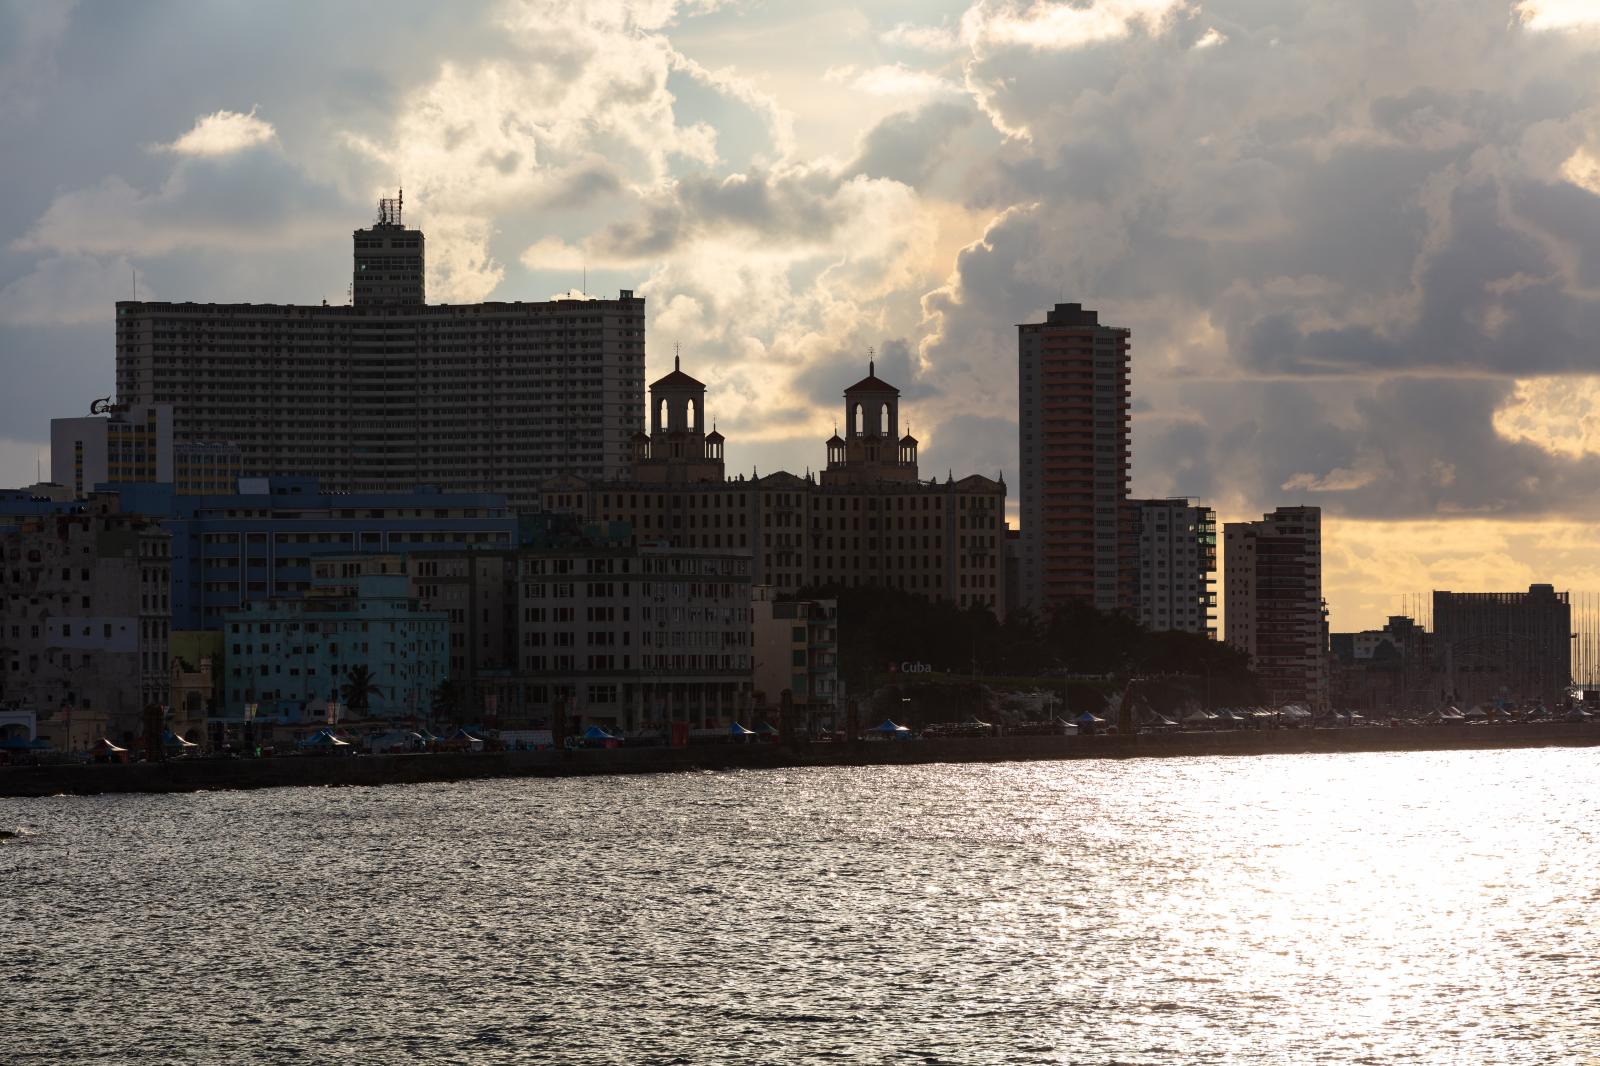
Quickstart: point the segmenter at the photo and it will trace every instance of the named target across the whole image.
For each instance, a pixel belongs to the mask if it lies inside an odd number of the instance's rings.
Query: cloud
[[[886,45],[933,53],[943,53],[954,52],[962,47],[961,38],[956,32],[944,26],[926,26],[902,22],[879,35],[879,40]]]
[[[931,72],[911,68],[897,62],[896,64],[877,66],[857,72],[850,68],[845,68],[837,80],[846,81],[854,88],[870,95],[915,101],[940,96],[949,96],[961,93],[960,87]]]
[[[31,116],[38,110],[57,74],[56,53],[70,26],[76,5],[75,0],[60,0],[50,3],[11,3],[0,5],[0,120],[15,120]]]
[[[1097,0],[1084,4],[1036,0],[1025,7],[1014,0],[979,0],[961,17],[961,39],[977,53],[1018,46],[1041,51],[1068,50],[1125,39],[1137,30],[1152,34],[1162,34],[1178,17],[1194,10],[1190,0]]]
[[[43,259],[29,273],[0,289],[0,324],[31,326],[94,323],[111,324],[115,300],[131,298],[134,279],[133,267],[125,256],[106,259],[83,255],[67,255]],[[158,298],[146,284],[139,289],[140,298]]]
[[[1560,30],[1594,26],[1600,26],[1600,9],[1590,0],[1519,0],[1513,7],[1513,15],[1522,25],[1535,30]]]
[[[1512,395],[1493,412],[1493,427],[1500,436],[1509,441],[1529,443],[1552,455],[1577,459],[1600,454],[1600,376],[1550,377],[1516,380]]]
[[[1191,47],[1197,50],[1215,47],[1227,42],[1228,37],[1214,27],[1209,27],[1205,32]]]
[[[277,134],[272,124],[256,117],[257,108],[253,107],[248,113],[221,110],[199,118],[193,128],[170,144],[160,147],[182,155],[205,156],[227,155],[273,140]]]

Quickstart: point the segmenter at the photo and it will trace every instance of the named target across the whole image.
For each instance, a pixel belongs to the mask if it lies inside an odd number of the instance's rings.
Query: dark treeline
[[[987,608],[963,608],[894,589],[826,586],[806,590],[801,597],[838,599],[840,673],[851,691],[865,693],[905,662],[926,664],[939,673],[1009,678],[1034,678],[1057,674],[1108,674],[1117,677],[1190,677],[1195,698],[1218,706],[1257,703],[1257,685],[1246,654],[1223,643],[1183,632],[1151,632],[1125,616],[1104,614],[1086,605],[1070,604],[1056,609],[1047,620],[1016,609],[1001,623]]]

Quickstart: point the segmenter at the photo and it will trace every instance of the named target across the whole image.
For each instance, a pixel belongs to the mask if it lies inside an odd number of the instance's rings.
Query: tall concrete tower
[[[421,231],[405,228],[402,221],[403,189],[397,197],[379,199],[378,219],[373,226],[353,232],[353,269],[352,302],[357,307],[390,306],[418,306],[425,303],[425,270],[424,237]]]
[[[1019,450],[1021,477],[1022,571],[1020,589],[1023,604],[1039,614],[1067,601],[1084,602],[1104,612],[1132,611],[1137,570],[1137,547],[1133,513],[1128,506],[1130,471],[1130,432],[1129,329],[1099,325],[1097,312],[1071,303],[1057,304],[1042,323],[1019,324]]]

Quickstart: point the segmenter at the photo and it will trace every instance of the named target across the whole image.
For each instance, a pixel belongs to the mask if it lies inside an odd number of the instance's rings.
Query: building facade
[[[252,602],[304,595],[313,585],[313,561],[331,556],[477,547],[512,547],[516,539],[516,521],[502,496],[485,493],[458,494],[419,489],[401,493],[342,494],[325,491],[314,478],[241,479],[238,492],[215,496],[180,495],[169,485],[116,485],[123,511],[157,517],[172,536],[172,609],[174,625],[181,630],[221,629],[225,616]]]
[[[597,546],[531,549],[518,552],[518,619],[520,671],[524,681],[522,713],[545,722],[564,712],[574,725],[595,724],[629,730],[664,729],[672,721],[704,728],[727,726],[750,708],[751,648],[751,563],[746,555],[643,546]]]
[[[404,575],[363,575],[351,583],[336,581],[318,585],[305,597],[254,601],[225,617],[228,710],[231,716],[243,715],[250,706],[261,718],[314,719],[324,716],[327,703],[340,703],[353,670],[365,666],[371,679],[366,717],[425,717],[434,694],[447,675],[448,619],[442,612],[424,610],[410,595]]]
[[[1548,584],[1532,584],[1526,593],[1480,593],[1432,592],[1435,656],[1447,697],[1461,706],[1503,700],[1518,702],[1537,701],[1552,709],[1565,698],[1571,681],[1573,631],[1569,595]]]
[[[1068,600],[1087,603],[1104,612],[1132,612],[1138,555],[1131,513],[1127,507],[1130,477],[1130,330],[1098,324],[1098,313],[1070,303],[1056,305],[1043,322],[1018,325],[1020,503],[1023,604],[1038,614]]]
[[[1282,507],[1253,522],[1226,523],[1224,531],[1226,642],[1248,653],[1271,705],[1299,704],[1319,712],[1329,708],[1326,611],[1322,596],[1320,507]]]
[[[808,587],[890,586],[963,606],[982,606],[1002,616],[1006,610],[1004,572],[1005,482],[978,475],[923,481],[917,473],[917,440],[899,432],[898,390],[877,378],[871,365],[868,376],[844,391],[846,436],[826,441],[826,465],[819,478],[788,473],[728,478],[723,465],[724,437],[693,414],[705,410],[705,386],[678,368],[651,386],[651,432],[633,435],[633,465],[626,480],[594,482],[575,477],[555,478],[545,485],[542,502],[545,510],[576,514],[590,521],[628,523],[640,541],[683,549],[742,554],[750,560],[753,580],[791,598]]]
[[[242,470],[241,451],[235,443],[203,441],[174,441],[172,406],[164,404],[147,404],[128,407],[114,406],[105,414],[51,420],[51,480],[72,490],[74,496],[82,500],[99,485],[115,482],[146,482],[171,484],[179,494],[231,493]]]
[[[1138,546],[1138,564],[1134,618],[1151,631],[1182,631],[1216,638],[1216,594],[1217,544],[1215,511],[1184,498],[1130,500]]]
[[[397,210],[369,229],[355,231],[353,305],[325,306],[124,301],[116,304],[117,392],[122,404],[170,404],[174,442],[231,441],[238,444],[244,476],[316,476],[332,492],[402,491],[428,483],[448,492],[497,492],[520,508],[535,503],[541,482],[564,472],[599,481],[625,474],[643,390],[645,351],[644,301],[625,289],[615,301],[576,296],[545,302],[500,302],[453,306],[422,303],[423,237],[399,224]]]
[[[753,686],[756,702],[770,721],[776,718],[784,690],[790,691],[797,726],[807,722],[812,728],[831,728],[836,724],[839,697],[838,658],[838,607],[836,599],[800,600],[782,598],[772,587],[756,587],[752,593]]]
[[[82,749],[102,735],[126,742],[141,732],[143,707],[168,703],[168,639],[171,628],[169,534],[145,516],[120,513],[115,496],[96,495],[72,512],[13,518],[0,527],[0,703],[30,708],[40,715],[40,731],[59,747]]]

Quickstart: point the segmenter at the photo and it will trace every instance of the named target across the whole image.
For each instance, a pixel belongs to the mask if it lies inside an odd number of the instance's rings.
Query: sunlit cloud
[[[256,116],[257,108],[253,108],[247,113],[221,110],[199,118],[194,127],[170,144],[161,147],[181,155],[202,156],[220,156],[230,154],[274,140],[276,132],[272,124]]]
[[[961,28],[962,39],[976,50],[1004,47],[1022,47],[1044,51],[1067,50],[1124,39],[1139,29],[1152,34],[1163,33],[1179,16],[1195,10],[1190,0],[1097,0],[1089,5],[1038,0],[1026,6],[1013,0],[978,0],[962,17]]]
[[[1563,30],[1589,26],[1600,27],[1600,6],[1592,0],[1519,0],[1513,7],[1513,14],[1523,25],[1536,30]]]
[[[959,50],[962,46],[961,38],[957,33],[945,26],[929,26],[900,23],[879,35],[880,41],[887,45],[931,53],[946,53]]]
[[[1510,400],[1493,414],[1494,430],[1506,440],[1532,444],[1554,455],[1576,458],[1600,454],[1600,376],[1564,376],[1518,380]]]
[[[907,102],[914,102],[940,96],[956,95],[962,91],[960,86],[928,71],[919,70],[898,63],[877,66],[862,70],[850,66],[831,69],[824,74],[825,80],[850,86],[862,92],[875,96],[894,98]]]
[[[1227,36],[1214,27],[1209,27],[1205,32],[1195,43],[1192,47],[1196,50],[1202,50],[1218,46],[1227,42]]]

